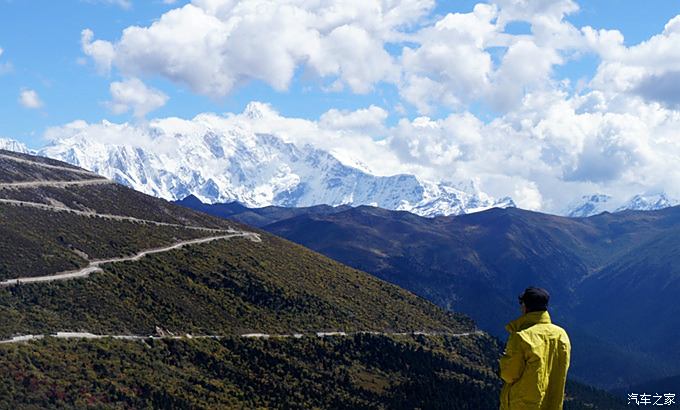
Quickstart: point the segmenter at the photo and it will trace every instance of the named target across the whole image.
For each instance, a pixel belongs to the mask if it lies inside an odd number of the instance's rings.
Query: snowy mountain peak
[[[564,214],[570,217],[586,217],[599,214],[606,211],[611,212],[619,212],[628,210],[641,211],[649,211],[662,209],[680,204],[679,200],[670,197],[665,193],[649,193],[645,194],[639,194],[634,196],[628,200],[617,206],[611,196],[602,194],[587,195],[582,197],[580,201],[572,203]]]
[[[17,141],[10,139],[0,138],[0,149],[22,153],[31,153],[31,151],[23,144]]]
[[[668,197],[668,195],[664,193],[656,193],[652,194],[642,194],[636,195],[617,209],[616,211],[633,210],[640,210],[642,211],[662,209],[680,204],[680,201]]]
[[[580,198],[580,200],[573,202],[568,206],[567,210],[564,214],[570,217],[586,217],[596,215],[606,211],[611,211],[611,207],[610,202],[612,198],[610,195],[602,194],[595,194],[591,195],[585,195]]]
[[[143,125],[101,123],[87,127],[73,127],[52,138],[52,143],[43,149],[40,154],[62,160],[94,171],[140,191],[170,200],[176,200],[192,195],[207,203],[237,201],[249,207],[273,206],[298,207],[322,204],[335,205],[373,205],[388,209],[409,211],[425,216],[461,214],[497,206],[513,206],[512,200],[497,201],[476,188],[473,183],[451,184],[423,181],[413,175],[376,176],[357,168],[346,165],[330,153],[308,145],[297,146],[274,135],[258,133],[215,115],[204,114],[189,121],[174,118],[159,120]],[[264,103],[250,103],[245,114],[253,118],[269,115],[271,109]]]
[[[243,113],[246,118],[251,119],[257,120],[266,118],[272,116],[274,113],[273,109],[267,104],[260,102],[255,101],[248,103]]]

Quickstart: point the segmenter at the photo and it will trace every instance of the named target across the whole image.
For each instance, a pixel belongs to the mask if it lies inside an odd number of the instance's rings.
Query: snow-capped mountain
[[[657,193],[653,194],[644,194],[636,195],[621,206],[616,209],[617,212],[627,210],[636,210],[645,211],[662,209],[680,204],[679,200],[671,198],[665,193]]]
[[[210,114],[202,114],[190,121],[173,118],[157,120],[142,126],[104,122],[96,127],[73,125],[69,131],[53,137],[51,144],[41,150],[40,154],[86,168],[140,191],[169,200],[178,200],[192,194],[207,203],[237,201],[249,207],[260,207],[270,205],[297,207],[325,204],[371,205],[393,210],[404,210],[425,216],[461,214],[497,206],[515,206],[509,197],[497,201],[475,188],[473,184],[457,185],[424,181],[413,175],[375,176],[357,168],[346,165],[329,153],[309,145],[297,146],[273,135],[257,133],[247,128],[224,122],[222,117]]]
[[[24,153],[31,153],[31,151],[23,144],[17,141],[10,139],[0,138],[0,149],[17,152]]]
[[[586,195],[581,197],[580,200],[575,201],[570,204],[564,214],[569,217],[586,217],[599,214],[606,211],[611,211],[611,205],[610,201],[613,197],[603,194],[595,194],[591,195]]]
[[[617,205],[610,195],[601,194],[587,195],[569,205],[564,215],[571,217],[586,217],[596,215],[606,211],[609,212],[619,212],[628,210],[639,211],[648,211],[657,210],[673,206],[680,205],[680,201],[670,197],[664,193],[656,193],[652,194],[639,194],[634,196],[628,200],[617,206]]]

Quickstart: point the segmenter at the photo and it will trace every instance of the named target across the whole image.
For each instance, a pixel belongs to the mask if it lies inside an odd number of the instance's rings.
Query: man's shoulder
[[[550,337],[558,338],[567,342],[569,342],[569,338],[567,333],[565,329],[553,323],[542,323],[542,324],[529,327],[518,332],[517,333],[518,336],[523,337],[521,336],[528,337],[529,335],[540,334],[546,334],[552,336]]]
[[[556,324],[552,323],[550,323],[551,328],[556,332],[562,333],[566,335],[567,334],[566,330],[562,327]]]

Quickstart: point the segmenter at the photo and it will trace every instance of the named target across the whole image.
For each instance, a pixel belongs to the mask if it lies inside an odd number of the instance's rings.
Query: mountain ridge
[[[664,307],[673,300],[673,288],[679,292],[676,269],[667,269],[680,245],[670,239],[680,235],[680,207],[651,211],[626,211],[581,218],[569,218],[512,208],[490,210],[466,215],[425,218],[412,214],[364,206],[344,209],[221,209],[222,213],[213,212],[215,205],[202,205],[202,211],[236,220],[248,219],[259,223],[259,227],[309,247],[332,258],[401,286],[445,308],[464,312],[475,318],[481,329],[503,337],[506,313],[517,310],[513,298],[507,296],[520,293],[530,283],[551,289],[553,318],[574,334],[575,346],[574,374],[591,383],[627,384],[678,372],[668,366],[676,345],[668,327],[679,326],[673,308]],[[631,322],[640,327],[647,326],[648,317],[661,315],[659,326],[649,326],[649,337],[639,337],[633,332],[621,332],[615,324]],[[641,297],[634,291],[644,284],[647,294],[657,287],[658,298]],[[596,373],[590,364],[594,359],[602,361]],[[625,277],[625,283],[612,279],[619,276]],[[589,316],[594,312],[601,312],[594,318]]]

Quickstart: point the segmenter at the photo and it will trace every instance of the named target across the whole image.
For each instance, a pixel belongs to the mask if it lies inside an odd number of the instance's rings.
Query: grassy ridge
[[[44,164],[66,168],[69,168],[82,171],[83,169],[74,165],[61,161],[53,159],[46,157],[38,156],[0,149],[0,154],[25,160],[40,164]],[[2,171],[4,172],[5,163],[2,163],[3,165]],[[22,163],[22,166],[26,166],[31,164]],[[11,163],[16,164],[13,160]]]
[[[64,170],[58,169],[50,169],[37,165],[22,163],[5,158],[0,157],[0,183],[25,182],[36,181],[40,180],[63,181],[81,180],[99,178],[95,175],[89,175],[81,172]],[[0,154],[4,154],[5,151],[0,150]]]
[[[214,235],[203,231],[164,226],[147,225],[135,222],[119,221],[95,217],[88,217],[66,212],[52,212],[29,207],[0,204],[0,248],[0,280],[21,277],[46,275],[87,266],[86,255],[91,259],[101,259],[134,254],[141,250],[172,244],[180,240],[204,237]]]
[[[18,334],[47,333],[62,330],[114,333],[151,334],[157,325],[178,333],[238,334],[252,332],[275,333],[289,333],[297,331],[356,330],[399,331],[434,330],[463,332],[473,329],[474,325],[467,317],[447,312],[401,289],[276,237],[266,236],[261,244],[238,238],[218,241],[145,257],[139,261],[103,265],[105,273],[95,273],[88,278],[59,282],[32,284],[0,289],[0,335],[6,337]]]
[[[40,203],[49,205],[54,204],[78,210],[93,211],[97,213],[106,214],[120,215],[162,222],[189,225],[195,225],[214,228],[222,228],[231,225],[222,219],[213,217],[181,207],[175,206],[164,200],[156,198],[137,192],[118,184],[100,184],[102,185],[72,186],[65,188],[61,188],[46,186],[7,190],[0,190],[0,198]]]

